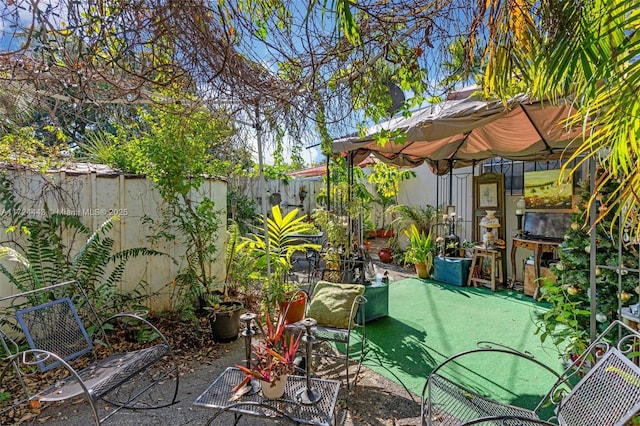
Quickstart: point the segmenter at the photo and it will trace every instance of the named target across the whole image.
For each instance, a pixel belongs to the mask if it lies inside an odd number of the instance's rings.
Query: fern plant
[[[412,206],[401,204],[397,204],[386,209],[385,214],[393,217],[394,218],[391,223],[392,227],[402,232],[406,230],[410,230],[412,224],[418,228],[418,230],[427,234],[431,231],[432,226],[437,222],[437,209],[430,205],[421,206],[419,205]]]

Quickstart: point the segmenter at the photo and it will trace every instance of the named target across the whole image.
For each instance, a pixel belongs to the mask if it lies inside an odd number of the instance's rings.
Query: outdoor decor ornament
[[[483,236],[483,242],[486,249],[495,249],[496,245],[496,237],[492,230],[501,227],[498,219],[495,215],[495,211],[487,210],[486,212],[486,216],[483,217],[480,222],[480,226],[486,229],[485,233]]]

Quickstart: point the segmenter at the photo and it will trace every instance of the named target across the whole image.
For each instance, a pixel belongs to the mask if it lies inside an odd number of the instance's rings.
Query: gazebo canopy
[[[437,174],[447,173],[450,165],[461,167],[494,157],[516,160],[537,161],[559,158],[563,152],[570,152],[576,149],[582,136],[582,129],[569,127],[563,122],[575,112],[568,101],[555,106],[545,102],[531,100],[522,94],[509,100],[506,105],[499,101],[484,101],[472,96],[457,100],[450,100],[416,111],[409,118],[397,117],[369,128],[364,137],[350,136],[334,140],[333,147],[334,152],[356,152],[355,162],[372,153],[381,160],[402,167],[414,167],[426,161]],[[397,144],[393,139],[384,145],[377,144],[376,137],[384,130],[388,131],[403,130],[407,137]]]

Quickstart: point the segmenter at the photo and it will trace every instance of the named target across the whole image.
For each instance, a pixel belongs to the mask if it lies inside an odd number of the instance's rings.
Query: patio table
[[[320,398],[315,404],[305,404],[297,401],[297,393],[306,388],[306,378],[302,376],[288,376],[285,389],[285,393],[282,398],[275,400],[264,398],[261,393],[243,396],[236,400],[231,400],[232,390],[245,378],[244,373],[234,367],[229,367],[195,400],[194,405],[198,407],[210,408],[218,411],[208,420],[207,425],[212,424],[213,420],[226,412],[233,412],[236,425],[241,417],[245,415],[284,420],[294,424],[328,426],[332,425],[340,385],[339,381],[314,378],[311,379],[312,386],[319,392]]]

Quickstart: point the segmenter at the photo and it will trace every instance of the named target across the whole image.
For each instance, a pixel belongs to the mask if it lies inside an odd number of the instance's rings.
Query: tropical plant
[[[267,311],[265,320],[263,324],[258,321],[258,325],[261,331],[261,335],[263,340],[253,346],[252,351],[255,358],[254,365],[250,368],[240,365],[235,366],[245,373],[246,377],[234,390],[238,390],[254,378],[273,384],[284,375],[291,374],[295,371],[294,361],[301,341],[302,333],[298,332],[290,332],[286,327],[285,315],[279,314],[273,324],[271,317]]]
[[[404,231],[404,233],[408,238],[410,243],[404,254],[405,263],[409,263],[418,264],[423,263],[427,266],[427,271],[430,271],[433,265],[433,258],[434,246],[431,232],[426,234],[418,229],[414,224],[409,229]]]
[[[426,233],[430,233],[431,227],[437,222],[437,209],[430,205],[422,206],[418,205],[412,206],[401,204],[389,206],[384,213],[393,217],[391,224],[394,228],[401,232],[405,231],[411,227],[411,225],[415,225],[419,231]]]
[[[271,210],[271,217],[265,218],[261,215],[261,220],[267,220],[268,234],[265,238],[264,230],[258,228],[250,236],[242,238],[242,242],[238,245],[237,250],[248,250],[255,259],[255,268],[252,276],[263,281],[267,278],[263,288],[263,296],[268,306],[275,306],[279,303],[287,300],[287,294],[297,289],[295,283],[288,280],[288,274],[292,267],[292,259],[294,254],[298,252],[305,252],[309,250],[320,250],[320,245],[309,242],[299,235],[309,232],[315,226],[306,220],[306,215],[298,216],[300,209],[295,209],[283,216],[279,206],[275,205]]]
[[[372,219],[371,220],[371,215],[369,212],[363,219],[363,229],[365,233],[364,237],[366,237],[368,233],[374,232],[375,234],[376,229],[375,225]]]
[[[350,256],[353,245],[352,234],[348,234],[349,224],[349,219],[345,216],[339,216],[335,213],[321,208],[314,210],[312,217],[315,223],[324,231],[326,240],[325,249],[322,255],[327,273],[324,274],[324,279],[331,282],[342,282],[341,264],[341,260]]]
[[[583,128],[584,139],[577,150],[565,164],[564,172],[575,173],[587,160],[604,156],[610,159],[609,174],[597,182],[596,192],[601,192],[612,180],[620,183],[619,188],[602,203],[593,196],[587,202],[600,204],[597,220],[605,218],[609,212],[613,213],[613,222],[631,223],[633,234],[640,230],[640,218],[636,213],[640,207],[640,180],[637,172],[640,159],[638,145],[630,142],[638,140],[640,133],[637,113],[640,109],[640,98],[636,95],[640,83],[640,33],[637,29],[640,25],[640,16],[637,12],[637,4],[623,0],[571,2],[556,0],[541,2],[512,2],[501,0],[491,0],[483,4],[468,39],[467,48],[473,48],[478,40],[486,43],[482,66],[485,70],[483,84],[486,94],[496,93],[505,99],[515,90],[527,90],[535,97],[554,103],[568,98],[577,113],[567,121]]]
[[[256,205],[255,200],[229,188],[227,196],[227,211],[228,219],[235,221],[240,228],[240,232],[243,234],[250,232],[250,225],[257,225]]]
[[[248,308],[254,304],[253,295],[253,285],[259,282],[254,276],[255,259],[249,250],[238,249],[242,242],[242,238],[239,224],[233,221],[228,223],[227,233],[228,237],[225,252],[226,276],[224,281],[226,292],[226,296],[236,299],[244,299],[244,306]]]
[[[208,176],[215,174],[218,163],[212,152],[233,134],[233,129],[224,118],[201,109],[190,109],[181,104],[136,108],[135,125],[114,124],[114,132],[102,135],[110,143],[104,144],[116,156],[109,161],[116,161],[129,172],[143,173],[154,182],[162,197],[162,216],[159,221],[145,216],[142,221],[157,231],[148,238],[152,241],[167,241],[178,240],[183,241],[185,252],[182,258],[184,264],[175,278],[175,303],[183,315],[196,320],[195,312],[220,302],[221,278],[214,276],[212,266],[218,259],[221,244],[220,233],[223,218],[213,199],[208,197],[202,186]],[[109,160],[108,154],[104,159]]]
[[[351,242],[347,233],[348,227],[348,218],[345,216],[340,216],[333,212],[322,208],[314,210],[312,214],[312,219],[325,233],[328,251],[334,251],[344,253],[349,253],[351,246]]]
[[[369,183],[373,184],[376,195],[375,201],[380,204],[382,209],[381,220],[381,229],[385,229],[386,217],[386,212],[389,207],[396,203],[397,195],[399,191],[399,186],[400,182],[417,176],[415,172],[411,170],[401,170],[398,168],[381,162],[377,162],[373,167],[373,171],[368,178]]]

